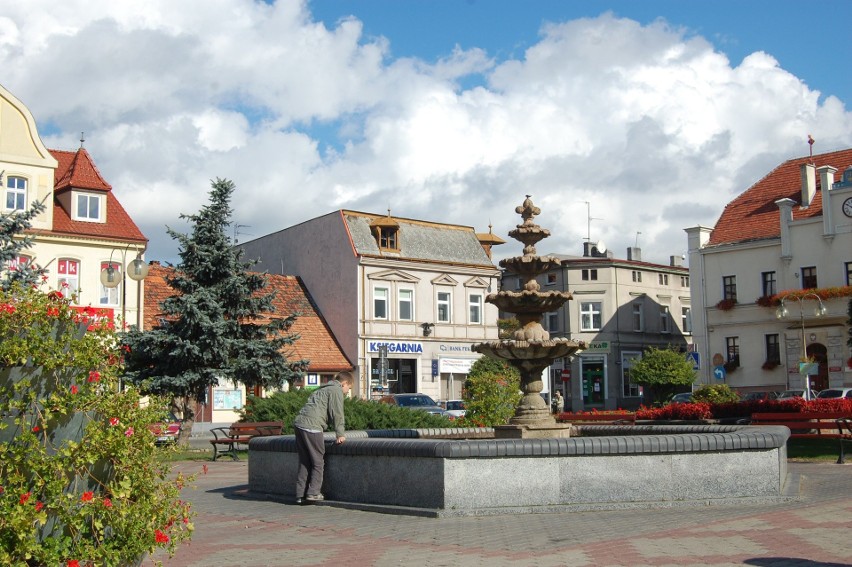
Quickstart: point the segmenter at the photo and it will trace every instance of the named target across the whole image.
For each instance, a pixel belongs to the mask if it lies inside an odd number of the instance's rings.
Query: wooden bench
[[[227,427],[215,428],[210,430],[215,438],[210,440],[214,451],[212,460],[216,461],[220,456],[230,455],[234,461],[239,460],[237,454],[237,446],[247,444],[251,438],[258,436],[281,435],[284,424],[279,421],[268,421],[266,422],[236,422]]]
[[[616,412],[608,413],[604,412],[580,413],[563,412],[556,415],[557,421],[563,423],[576,423],[620,425],[635,425],[635,413],[625,412]]]
[[[751,417],[751,425],[782,425],[788,427],[791,431],[791,438],[834,439],[838,439],[840,443],[840,455],[838,461],[839,465],[844,462],[844,444],[852,441],[852,428],[850,424],[852,417],[848,413],[826,412],[793,412],[787,413],[780,412],[776,413],[754,413]]]

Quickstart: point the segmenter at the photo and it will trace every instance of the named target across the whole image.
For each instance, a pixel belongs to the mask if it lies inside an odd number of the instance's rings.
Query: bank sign
[[[423,348],[421,343],[407,342],[372,341],[368,341],[368,352],[373,353],[378,353],[380,346],[387,346],[388,353],[410,353],[423,354]]]

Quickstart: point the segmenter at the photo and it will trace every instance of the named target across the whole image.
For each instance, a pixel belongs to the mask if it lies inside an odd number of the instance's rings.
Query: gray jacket
[[[344,419],[343,392],[340,382],[332,380],[311,393],[306,403],[300,411],[295,420],[294,425],[302,429],[327,430],[329,423],[333,423],[336,436],[340,437],[344,436]]]

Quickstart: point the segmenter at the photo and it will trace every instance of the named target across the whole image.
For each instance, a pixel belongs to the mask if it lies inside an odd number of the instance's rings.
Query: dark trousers
[[[296,498],[302,498],[308,495],[321,494],[324,472],[324,457],[325,449],[323,433],[312,433],[296,427],[295,432],[296,445],[299,459],[299,464],[296,482]]]

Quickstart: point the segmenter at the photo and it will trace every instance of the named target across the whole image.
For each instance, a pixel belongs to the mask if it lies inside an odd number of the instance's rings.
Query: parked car
[[[674,395],[670,401],[670,403],[691,403],[692,399],[692,392],[684,392],[680,393]]]
[[[151,424],[149,427],[149,431],[156,437],[156,445],[176,443],[179,435],[181,423],[174,414],[170,414],[168,421]]]
[[[779,400],[787,400],[795,398],[805,398],[806,394],[805,390],[801,389],[797,389],[795,390],[786,390],[780,393],[776,399]]]
[[[741,397],[741,401],[754,401],[769,400],[773,400],[777,399],[780,393],[776,391],[753,391],[745,393]]]
[[[819,399],[832,399],[845,398],[852,399],[852,388],[831,388],[824,390],[820,391],[816,398]]]
[[[464,417],[466,413],[466,410],[464,406],[464,402],[461,400],[449,400],[445,402],[442,402],[441,405],[447,412],[451,417],[455,418],[460,417]]]
[[[428,412],[428,413],[438,415],[448,416],[447,411],[440,407],[430,396],[419,393],[406,393],[404,394],[393,394],[382,397],[379,402],[395,405]]]

